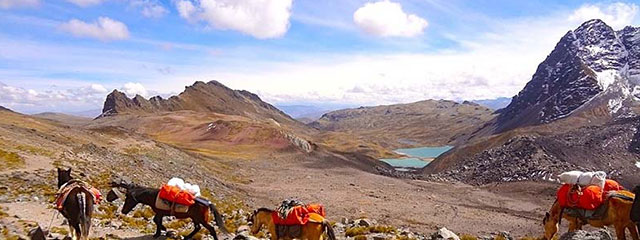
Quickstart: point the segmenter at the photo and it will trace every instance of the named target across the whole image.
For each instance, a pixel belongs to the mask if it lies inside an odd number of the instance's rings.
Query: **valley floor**
[[[278,169],[273,168],[274,164],[268,161],[258,161],[246,166],[241,167],[238,173],[249,178],[249,183],[240,187],[248,193],[251,205],[258,207],[265,206],[270,207],[287,198],[296,198],[308,202],[319,202],[326,205],[329,218],[338,222],[341,217],[354,218],[365,217],[375,219],[382,224],[408,227],[413,231],[429,234],[441,227],[445,227],[457,233],[463,233],[481,236],[506,230],[517,236],[542,236],[543,232],[541,224],[544,214],[554,201],[554,185],[539,183],[502,184],[493,186],[475,187],[459,183],[442,183],[393,178],[342,167],[331,163],[306,162],[302,160],[289,159],[288,161],[279,160]]]
[[[339,160],[342,156],[325,153],[307,158],[302,154],[282,154],[267,156],[263,159],[245,160],[218,160],[221,166],[226,166],[225,173],[234,177],[235,181],[226,183],[228,188],[233,189],[246,205],[246,210],[262,207],[274,207],[284,199],[295,198],[307,202],[316,202],[325,204],[329,220],[337,222],[344,218],[352,219],[363,218],[375,219],[380,225],[389,225],[399,228],[407,228],[413,232],[422,233],[427,236],[443,226],[457,233],[478,236],[490,236],[506,230],[516,237],[533,236],[538,237],[543,235],[541,222],[545,212],[553,201],[555,185],[551,184],[525,182],[476,187],[458,183],[443,183],[387,177],[344,166],[344,162]],[[43,197],[37,199],[33,198],[23,198],[18,201],[0,201],[0,206],[7,215],[0,217],[0,225],[19,227],[34,220],[41,226],[47,227],[54,211]],[[142,219],[147,228],[146,232],[138,229],[114,227],[118,222],[111,223],[105,218],[95,221],[91,236],[102,237],[109,233],[131,239],[144,239],[150,236],[149,229],[153,229],[153,222]],[[21,173],[22,178],[32,178],[39,184],[55,185],[52,169],[31,170]],[[54,221],[53,226],[66,229],[60,217]],[[0,174],[15,176],[16,172]],[[338,233],[340,238],[344,238],[344,233]]]

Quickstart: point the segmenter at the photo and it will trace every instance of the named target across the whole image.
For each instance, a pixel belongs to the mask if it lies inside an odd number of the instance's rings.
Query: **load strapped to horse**
[[[201,195],[199,186],[190,184],[179,178],[174,177],[165,184],[161,185],[160,191],[157,197],[155,202],[156,208],[163,210],[180,213],[186,213],[191,205],[195,204],[195,200]]]
[[[305,204],[296,200],[285,200],[279,205],[275,211],[265,208],[260,208],[253,213],[249,220],[251,224],[251,230],[253,234],[257,234],[263,225],[267,227],[271,235],[271,240],[282,239],[298,239],[321,240],[325,231],[331,240],[335,239],[335,234],[331,225],[325,218],[326,214],[323,205],[319,204]]]
[[[559,179],[563,185],[557,190],[557,198],[552,207],[551,211],[547,213],[543,221],[545,228],[545,238],[550,240],[557,231],[562,218],[569,220],[569,232],[581,229],[582,225],[589,224],[596,227],[602,227],[610,225],[614,225],[618,239],[625,239],[625,229],[629,229],[634,240],[638,239],[637,231],[629,217],[632,202],[634,199],[634,194],[625,190],[618,182],[606,178],[606,173],[601,171],[595,172],[570,171],[558,175]]]
[[[221,215],[215,206],[208,200],[200,197],[200,188],[196,185],[189,184],[178,178],[172,178],[167,184],[163,184],[161,188],[149,188],[130,183],[124,181],[111,183],[112,189],[107,196],[107,201],[112,202],[119,198],[125,199],[121,212],[126,215],[133,210],[137,204],[142,204],[150,206],[156,215],[154,216],[153,220],[156,225],[156,230],[154,237],[159,237],[163,231],[167,230],[162,224],[163,217],[168,216],[173,216],[178,219],[191,218],[195,229],[183,239],[191,239],[204,226],[214,238],[216,240],[218,239],[216,231],[209,221],[214,220],[220,231],[224,233],[228,233]],[[120,192],[119,188],[126,190],[126,195]],[[211,220],[210,213],[214,215]]]

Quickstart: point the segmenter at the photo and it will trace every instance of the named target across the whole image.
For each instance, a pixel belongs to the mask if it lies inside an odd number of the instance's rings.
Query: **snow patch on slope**
[[[612,69],[608,69],[610,70],[604,70],[600,72],[596,72],[598,83],[604,92],[605,91],[616,81],[616,79],[620,78],[620,73],[618,70]]]

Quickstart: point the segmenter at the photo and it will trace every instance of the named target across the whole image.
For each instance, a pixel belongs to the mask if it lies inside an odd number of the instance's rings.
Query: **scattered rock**
[[[367,227],[373,226],[374,224],[371,220],[363,218],[364,219],[361,219],[355,220],[354,224],[358,226]]]
[[[46,240],[45,235],[43,231],[39,226],[38,228],[34,229],[29,232],[29,235],[30,239],[35,240]]]
[[[459,236],[458,236],[454,233],[446,228],[442,227],[444,228],[440,228],[436,233],[432,234],[431,239],[434,240],[448,239],[449,240],[460,240]]]
[[[580,230],[572,232],[568,232],[562,235],[559,239],[560,240],[611,240],[613,239],[611,235],[610,235],[608,231],[601,229],[593,231],[588,231]]]

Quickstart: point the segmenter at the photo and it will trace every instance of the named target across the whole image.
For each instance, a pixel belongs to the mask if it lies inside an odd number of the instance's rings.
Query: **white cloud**
[[[66,1],[72,3],[81,7],[86,7],[94,5],[97,5],[105,1],[106,0],[68,0]]]
[[[259,39],[274,38],[282,36],[286,33],[289,27],[289,20],[291,13],[292,0],[202,0],[193,2],[192,0],[176,0],[176,7],[181,17],[191,22],[204,21],[211,28],[223,30],[232,30],[247,34]]]
[[[368,105],[418,101],[426,99],[444,99],[459,100],[490,99],[500,97],[511,97],[518,93],[531,78],[537,67],[553,49],[563,35],[579,26],[582,21],[567,18],[579,9],[567,11],[557,11],[545,16],[510,19],[488,19],[484,24],[490,28],[480,32],[475,28],[449,36],[449,40],[459,43],[460,47],[428,53],[402,54],[383,54],[367,53],[355,54],[315,55],[306,59],[283,63],[263,62],[252,62],[252,71],[219,68],[211,69],[210,65],[185,69],[177,67],[179,73],[194,73],[187,76],[175,76],[171,81],[176,84],[171,88],[179,90],[180,85],[186,85],[195,80],[218,79],[232,88],[254,91],[269,102],[281,104],[304,102],[317,102]],[[636,16],[626,17],[622,24],[631,24],[630,20]],[[602,5],[601,9],[607,9],[610,5]]]
[[[131,0],[130,5],[137,8],[140,8],[141,14],[146,17],[151,18],[160,18],[164,16],[170,12],[159,2],[155,0]]]
[[[2,9],[6,9],[18,7],[30,7],[37,6],[40,4],[40,0],[0,0],[0,8]]]
[[[19,87],[7,85],[0,82],[0,105],[19,111],[25,111],[31,113],[42,111],[49,111],[53,109],[57,111],[70,111],[80,109],[96,108],[103,102],[107,92],[106,88],[99,84],[92,84],[78,88],[58,89],[52,88],[38,91],[33,89],[27,89]]]
[[[607,5],[601,4],[585,4],[573,12],[569,17],[570,21],[584,22],[593,19],[600,19],[602,20],[612,27],[617,30],[621,29],[631,24],[636,19],[639,7],[635,4],[630,4],[618,2]]]
[[[125,94],[131,97],[133,97],[136,95],[140,95],[144,97],[148,97],[149,93],[146,89],[142,84],[130,82],[125,84],[124,85],[121,89]]]
[[[388,0],[385,0],[373,3],[367,3],[363,6],[355,11],[353,15],[353,19],[357,26],[361,28],[365,32],[376,36],[387,37],[412,37],[423,33],[424,29],[428,26],[428,22],[424,19],[416,15],[405,13],[399,3],[392,2]]]
[[[104,41],[129,39],[129,32],[127,26],[123,23],[113,19],[106,17],[99,17],[98,20],[92,23],[85,22],[77,19],[73,19],[68,22],[64,23],[60,25],[60,29],[70,33],[77,37],[82,37],[95,38]]]

